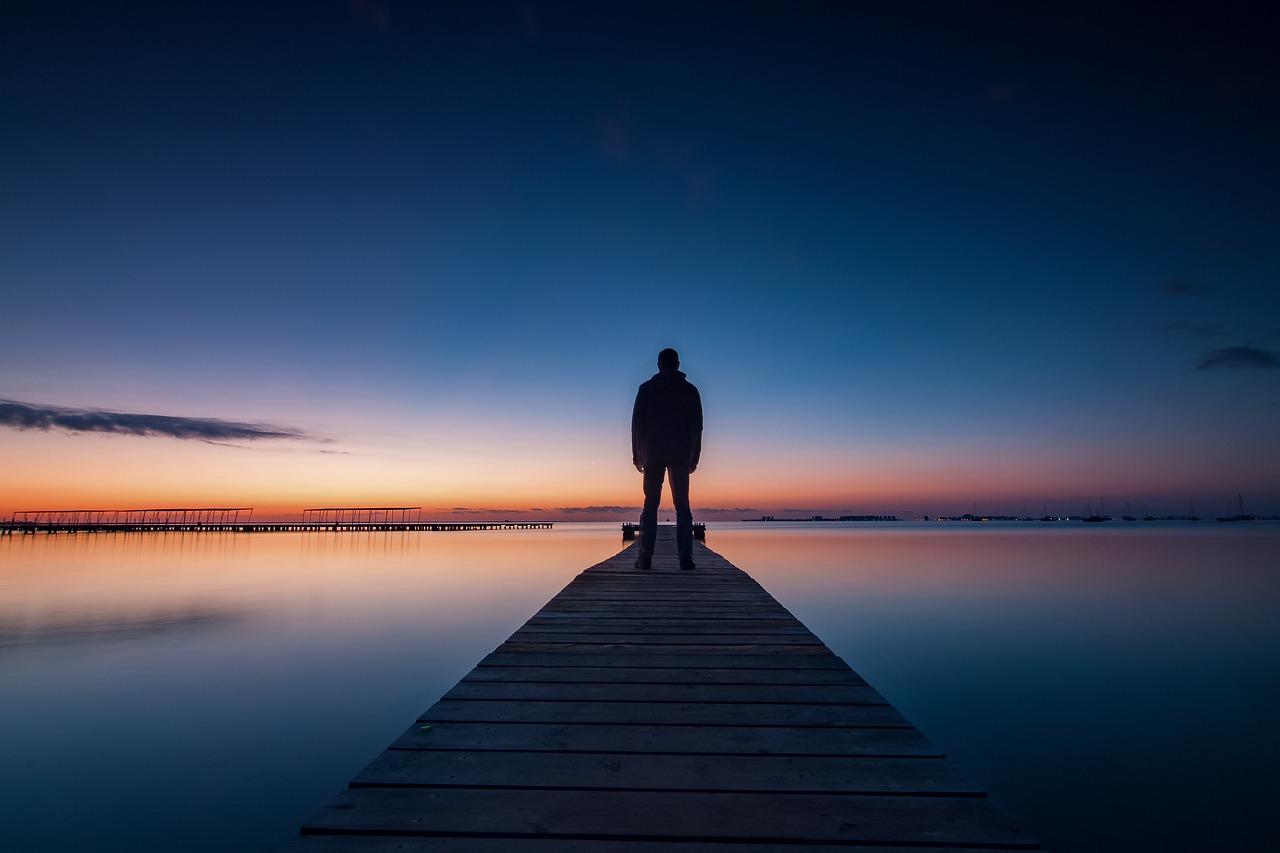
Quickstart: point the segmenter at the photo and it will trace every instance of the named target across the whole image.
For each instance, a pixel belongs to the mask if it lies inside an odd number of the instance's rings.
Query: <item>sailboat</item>
[[[1235,515],[1227,517],[1218,517],[1216,521],[1223,522],[1246,521],[1255,520],[1255,517],[1244,512],[1243,495],[1237,495],[1234,500],[1234,504],[1233,508],[1237,511]]]
[[[1094,515],[1092,511],[1091,504],[1087,504],[1087,513],[1083,520],[1085,522],[1100,522],[1111,521],[1110,517],[1106,516],[1102,499],[1100,497],[1100,514]]]

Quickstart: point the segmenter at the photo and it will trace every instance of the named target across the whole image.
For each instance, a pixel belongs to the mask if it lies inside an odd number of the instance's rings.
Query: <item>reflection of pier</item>
[[[733,853],[851,849],[1040,849],[919,731],[752,578],[704,545],[695,542],[696,570],[679,571],[672,526],[660,526],[652,571],[634,570],[634,545],[581,573],[427,711],[303,827],[288,853],[422,851],[629,853]]]
[[[457,531],[535,529],[550,529],[553,523],[544,521],[437,521],[421,519],[421,507],[371,507],[306,509],[301,521],[254,521],[252,508],[205,508],[43,510],[18,512],[9,520],[0,522],[0,534],[25,533],[172,532],[403,531]]]

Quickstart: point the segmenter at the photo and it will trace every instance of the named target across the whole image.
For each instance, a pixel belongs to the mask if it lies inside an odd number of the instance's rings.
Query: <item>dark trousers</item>
[[[688,461],[655,460],[646,462],[643,475],[644,503],[640,521],[640,551],[642,556],[652,556],[656,538],[657,514],[665,475],[669,472],[670,488],[675,509],[677,526],[676,534],[679,559],[690,559],[692,554],[693,524],[689,496],[689,481],[690,477]]]

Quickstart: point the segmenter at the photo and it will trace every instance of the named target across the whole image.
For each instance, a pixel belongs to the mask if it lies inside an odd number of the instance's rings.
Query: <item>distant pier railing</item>
[[[304,509],[303,518],[305,522],[321,524],[339,524],[343,523],[362,524],[395,523],[403,524],[421,522],[421,507],[329,507]]]
[[[624,523],[621,525],[623,541],[631,541],[635,539],[638,534],[640,529],[640,525],[636,523]],[[705,541],[706,537],[706,527],[705,523],[693,523],[693,534],[695,539],[699,541]]]
[[[348,531],[453,531],[551,529],[554,523],[547,521],[438,521],[421,519],[421,507],[318,508],[305,510],[301,521],[253,521],[253,508],[204,508],[39,510],[17,512],[9,520],[0,520],[0,534],[123,532],[265,532]]]

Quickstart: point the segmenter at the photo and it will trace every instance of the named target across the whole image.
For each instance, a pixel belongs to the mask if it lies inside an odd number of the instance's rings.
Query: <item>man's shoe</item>
[[[636,569],[645,570],[651,569],[651,556],[640,555],[636,560],[634,565]]]
[[[695,562],[690,558],[684,558],[680,560],[680,570],[693,570],[695,567]]]

